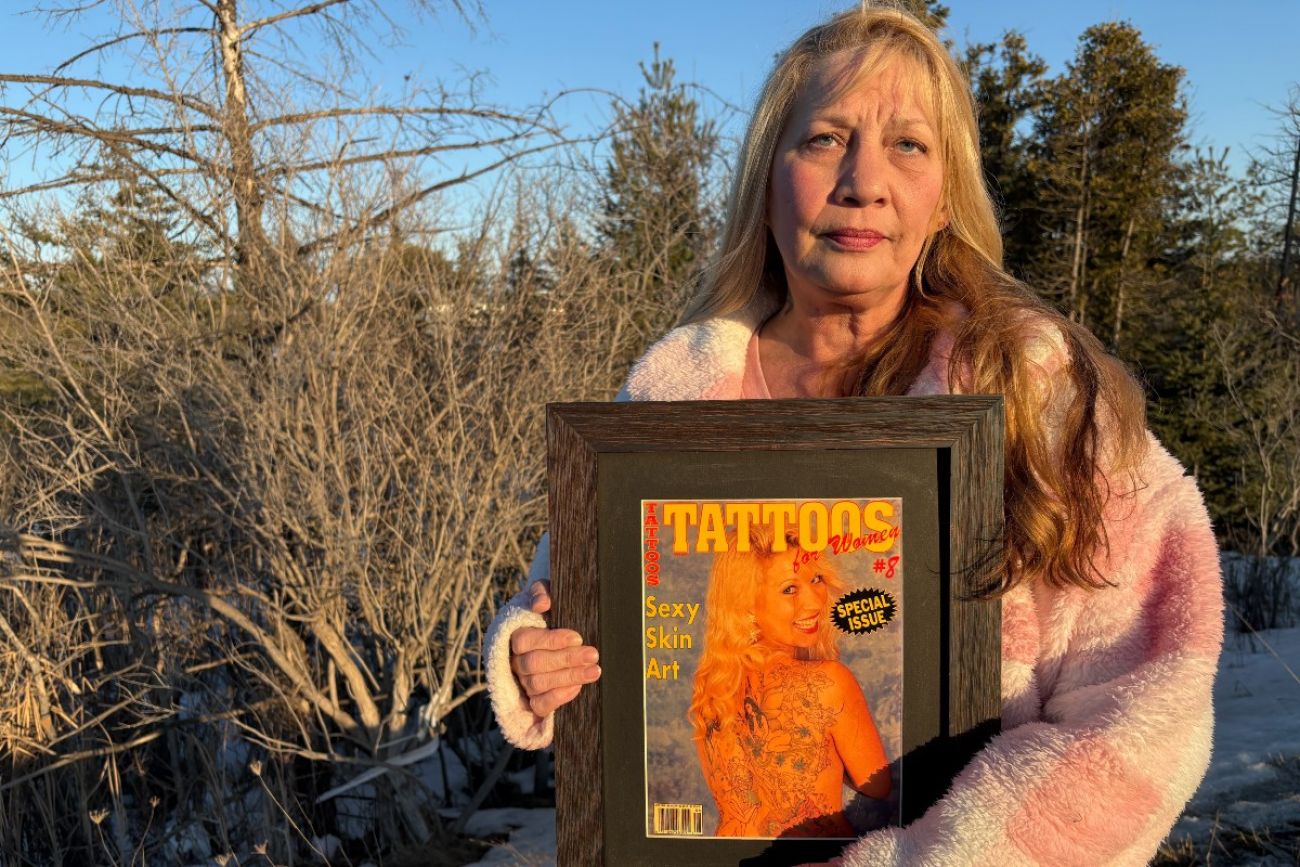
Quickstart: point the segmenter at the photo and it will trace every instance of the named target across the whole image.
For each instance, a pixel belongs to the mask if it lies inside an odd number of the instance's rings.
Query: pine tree
[[[935,0],[901,0],[899,6],[919,19],[937,33],[941,32],[946,26],[950,8]]]
[[[111,272],[120,280],[131,283],[136,290],[156,296],[163,295],[183,286],[194,286],[202,267],[197,246],[187,236],[191,226],[171,201],[140,176],[129,176],[121,180],[102,202],[91,201],[66,228],[65,239],[83,255],[89,254],[97,259],[95,273],[102,276]]]
[[[1045,84],[1041,108],[1036,116],[1030,170],[1039,183],[1039,240],[1028,253],[1030,279],[1075,318],[1119,350],[1144,294],[1157,276],[1149,270],[1163,229],[1162,211],[1176,175],[1175,155],[1182,143],[1186,111],[1179,92],[1183,69],[1162,63],[1130,23],[1112,22],[1090,27],[1081,37],[1078,52],[1064,73]]]
[[[1036,202],[1037,192],[1021,128],[1042,101],[1041,83],[1048,66],[1040,57],[1029,52],[1024,35],[1008,30],[999,42],[970,45],[966,50],[964,62],[979,110],[978,114],[981,154],[986,175],[1000,204],[1004,238],[1004,264],[1015,275],[1024,274],[1028,253],[1038,235]]]
[[[137,299],[132,308],[141,310],[193,304],[197,293],[201,291],[209,270],[205,249],[194,239],[193,227],[178,207],[146,178],[130,171],[130,164],[109,155],[101,171],[118,179],[80,194],[71,215],[21,221],[16,227],[32,260],[23,269],[36,281],[32,285],[48,304],[58,325],[79,328],[112,340],[117,323],[90,315],[107,296]]]
[[[1220,326],[1235,321],[1250,309],[1256,271],[1246,227],[1258,199],[1230,170],[1226,151],[1197,152],[1179,168],[1175,195],[1169,199],[1167,232],[1161,266],[1169,276],[1155,286],[1142,338],[1129,341],[1127,355],[1142,371],[1149,395],[1149,424],[1156,434],[1197,477],[1212,512],[1221,527],[1238,512],[1239,487],[1234,450],[1222,429],[1226,407],[1216,341]]]
[[[612,261],[615,279],[627,301],[639,311],[634,320],[643,340],[657,335],[675,317],[692,291],[692,278],[702,265],[713,243],[716,225],[705,203],[709,195],[709,179],[719,140],[714,122],[701,116],[700,106],[685,86],[676,83],[673,61],[660,58],[657,42],[651,64],[640,64],[645,83],[635,106],[616,104],[616,130],[603,180],[602,203],[597,225],[599,247]]]

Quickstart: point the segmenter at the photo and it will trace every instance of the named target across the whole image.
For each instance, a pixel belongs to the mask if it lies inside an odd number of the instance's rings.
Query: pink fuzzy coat
[[[1113,503],[1106,515],[1111,554],[1099,565],[1117,588],[1094,591],[1022,586],[1003,597],[1002,730],[959,775],[944,798],[910,826],[872,831],[845,850],[844,865],[888,865],[1146,865],[1205,775],[1211,749],[1213,719],[1211,690],[1222,640],[1221,580],[1216,545],[1199,490],[1177,461],[1153,439],[1141,473],[1144,485],[1134,497]],[[636,400],[739,399],[748,342],[766,310],[753,309],[675,329],[650,349],[633,368],[621,398]],[[534,716],[509,668],[509,637],[516,627],[545,623],[527,608],[527,589],[500,610],[485,641],[490,692],[506,740],[526,749],[550,744],[552,720]],[[911,389],[911,394],[947,394],[947,344],[939,340],[932,361]],[[1066,356],[1058,339],[1044,338],[1032,349],[1046,389]],[[549,553],[545,537],[530,571],[529,583],[547,576]]]

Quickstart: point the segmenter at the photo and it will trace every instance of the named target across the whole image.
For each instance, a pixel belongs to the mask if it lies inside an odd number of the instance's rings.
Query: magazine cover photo
[[[851,839],[873,828],[899,823],[902,711],[903,501],[899,498],[640,501],[647,837]]]

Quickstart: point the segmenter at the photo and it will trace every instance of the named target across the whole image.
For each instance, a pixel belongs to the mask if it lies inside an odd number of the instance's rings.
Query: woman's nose
[[[836,202],[849,206],[864,206],[884,201],[887,197],[887,190],[884,180],[885,156],[879,149],[860,144],[856,144],[845,151],[836,188]]]

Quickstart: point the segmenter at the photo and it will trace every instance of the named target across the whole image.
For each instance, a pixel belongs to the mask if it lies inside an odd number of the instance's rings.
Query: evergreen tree
[[[178,206],[144,177],[130,171],[130,166],[121,160],[109,159],[114,168],[105,171],[119,178],[104,190],[83,192],[73,218],[62,222],[50,238],[70,254],[91,260],[100,279],[109,274],[118,279],[134,280],[138,289],[154,294],[165,293],[181,284],[192,283],[200,263],[199,248],[192,239],[193,224],[183,216]]]
[[[1234,449],[1223,430],[1226,406],[1217,341],[1221,327],[1249,313],[1255,289],[1256,266],[1245,229],[1259,201],[1246,184],[1232,174],[1227,162],[1227,150],[1197,152],[1180,167],[1175,195],[1170,198],[1165,249],[1161,265],[1170,277],[1154,286],[1150,317],[1141,340],[1130,340],[1127,355],[1142,370],[1149,394],[1149,422],[1154,432],[1197,476],[1211,510],[1220,527],[1233,521],[1238,509],[1239,488]]]
[[[616,104],[616,130],[603,180],[601,211],[597,221],[598,246],[611,260],[616,280],[628,303],[639,311],[634,321],[644,340],[657,336],[679,311],[692,290],[692,280],[712,246],[716,226],[706,205],[709,178],[719,140],[714,121],[702,118],[700,107],[685,86],[676,83],[673,61],[660,58],[657,42],[651,64],[640,64],[645,83],[635,106]]]
[[[941,32],[946,26],[950,8],[935,0],[900,0],[898,5],[906,11],[909,12],[937,33]]]
[[[1175,155],[1182,143],[1186,113],[1179,91],[1183,69],[1162,63],[1130,23],[1113,22],[1092,26],[1082,35],[1076,56],[1063,74],[1046,83],[1036,120],[1029,168],[1039,185],[1039,239],[1027,253],[1030,280],[1074,317],[1119,351],[1145,293],[1159,276],[1148,267],[1157,254],[1164,224],[1162,211],[1176,177]]]
[[[1042,98],[1041,83],[1048,67],[1040,57],[1029,52],[1024,35],[1008,30],[997,43],[976,44],[967,47],[963,62],[977,103],[981,153],[986,175],[999,202],[1004,234],[1004,262],[1009,272],[1018,275],[1024,274],[1028,253],[1038,236],[1035,181],[1031,172],[1022,127],[1040,104]]]
[[[90,314],[108,297],[136,299],[131,308],[143,311],[193,304],[209,269],[204,249],[193,238],[193,227],[178,207],[147,179],[131,172],[128,163],[110,157],[105,172],[119,178],[101,188],[82,191],[72,214],[44,221],[35,219],[20,222],[16,228],[33,260],[23,269],[35,279],[32,285],[49,305],[58,326],[82,329],[112,339],[117,323]]]

